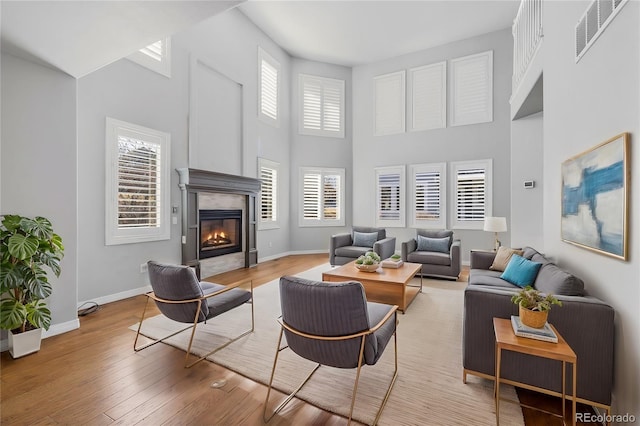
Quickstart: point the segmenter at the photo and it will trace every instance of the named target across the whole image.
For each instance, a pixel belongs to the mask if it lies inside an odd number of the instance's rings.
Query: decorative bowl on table
[[[363,255],[358,258],[355,262],[355,266],[360,270],[366,272],[374,272],[378,269],[379,265],[381,259],[377,253],[369,251]]]

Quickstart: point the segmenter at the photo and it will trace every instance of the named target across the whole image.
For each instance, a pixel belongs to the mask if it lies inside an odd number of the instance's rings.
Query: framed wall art
[[[627,260],[628,234],[629,152],[629,133],[622,133],[590,149],[563,162],[561,167],[562,183],[562,199],[561,236],[563,241],[623,260]]]

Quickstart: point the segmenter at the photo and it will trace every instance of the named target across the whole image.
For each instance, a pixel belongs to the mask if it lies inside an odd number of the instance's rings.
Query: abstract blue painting
[[[600,252],[611,256],[626,260],[627,250],[628,178],[629,174],[628,159],[628,133],[622,133],[589,150],[562,163],[562,207],[561,230],[563,241]]]

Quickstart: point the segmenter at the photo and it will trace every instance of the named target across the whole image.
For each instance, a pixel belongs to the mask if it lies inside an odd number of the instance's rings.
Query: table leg
[[[496,426],[499,426],[499,406],[500,396],[499,392],[500,386],[500,377],[501,355],[501,349],[496,342],[496,354],[495,358],[496,364],[495,369],[494,392],[495,401],[496,419]]]
[[[562,360],[562,414],[563,424],[566,424],[566,411],[565,405],[566,399],[566,362]]]
[[[576,420],[577,414],[576,410],[577,386],[577,358],[573,363],[573,388],[572,409],[573,414],[572,425],[575,426],[576,424]]]

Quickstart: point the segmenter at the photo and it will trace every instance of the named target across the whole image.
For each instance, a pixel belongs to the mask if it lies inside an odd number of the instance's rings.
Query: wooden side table
[[[510,319],[493,318],[496,343],[494,392],[496,415],[496,425],[499,425],[500,379],[501,357],[503,350],[507,350],[560,361],[562,362],[562,414],[563,424],[565,424],[566,372],[566,362],[572,363],[573,367],[573,377],[572,408],[573,412],[572,421],[572,425],[575,426],[576,422],[576,392],[577,370],[577,357],[575,353],[555,328],[551,326],[558,337],[558,342],[554,343],[516,336],[513,330]],[[560,415],[553,413],[548,413],[558,417]],[[535,407],[527,407],[529,408],[536,409]],[[507,400],[512,402],[516,401]]]

